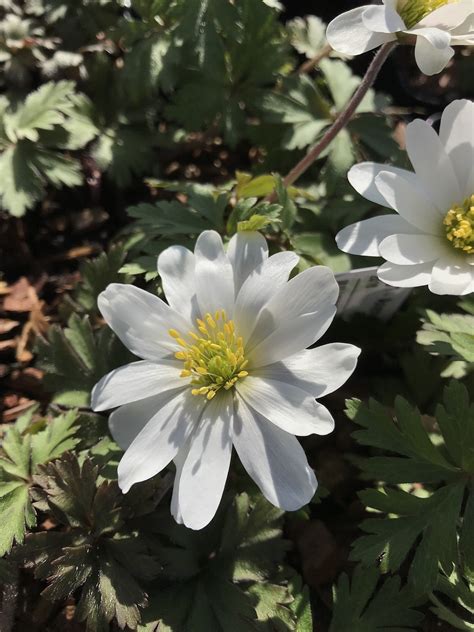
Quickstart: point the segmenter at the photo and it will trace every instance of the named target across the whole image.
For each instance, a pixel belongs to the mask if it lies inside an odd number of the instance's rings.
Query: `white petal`
[[[254,328],[256,319],[261,309],[274,293],[286,284],[291,271],[297,264],[300,258],[293,252],[281,252],[270,257],[246,280],[237,296],[234,313],[234,318],[240,335],[247,341]]]
[[[446,4],[433,11],[423,18],[416,26],[419,27],[432,27],[443,30],[450,30],[456,28],[464,23],[467,18],[474,13],[474,6],[472,0],[465,0],[460,2]]]
[[[355,190],[362,196],[378,205],[385,207],[390,206],[375,185],[375,179],[380,172],[383,171],[403,176],[405,179],[409,179],[417,187],[416,176],[411,172],[388,165],[368,162],[364,162],[353,166],[349,171],[347,176],[350,183]]]
[[[438,210],[433,204],[430,199],[414,186],[410,180],[406,179],[402,176],[387,172],[381,172],[376,178],[376,186],[392,208],[411,224],[423,231],[433,234],[440,234],[442,229],[442,224]]]
[[[474,267],[464,263],[462,255],[458,257],[454,256],[448,257],[441,259],[433,266],[431,282],[430,281],[429,288],[433,293],[443,295],[462,295],[474,280]]]
[[[339,232],[336,236],[336,242],[339,248],[345,252],[358,255],[373,256],[380,256],[379,245],[389,235],[397,233],[420,232],[414,227],[398,215],[386,215],[372,218],[355,223],[348,226]]]
[[[189,321],[171,308],[163,301],[152,294],[131,285],[121,284],[111,284],[98,296],[98,307],[107,323],[130,351],[139,357],[153,361],[158,360],[167,355],[175,349],[176,344],[167,331],[171,328],[186,332],[190,327]]]
[[[132,485],[138,482],[150,479],[166,467],[175,456],[186,441],[199,419],[206,400],[203,398],[192,396],[189,388],[181,391],[166,404],[160,408],[148,422],[131,444],[122,458],[118,467],[118,479],[119,485],[123,492],[127,493]]]
[[[450,159],[444,148],[439,136],[431,126],[418,118],[407,126],[406,135],[406,146],[408,155],[418,178],[443,217],[452,205],[461,199],[461,193],[459,183],[457,179]]]
[[[328,268],[323,266],[315,266],[302,272],[292,279],[273,295],[260,311],[251,337],[248,341],[248,351],[258,345],[283,325],[304,314],[314,313],[329,304],[334,305],[338,298],[339,288],[335,280],[333,272]]]
[[[254,348],[248,356],[252,369],[271,364],[293,355],[310,346],[323,336],[331,324],[336,313],[335,305],[327,304],[319,311],[302,315],[285,322]]]
[[[410,265],[414,264],[432,262],[439,258],[448,248],[447,241],[445,238],[432,235],[413,235],[398,234],[390,236],[383,240],[380,246],[380,253],[383,258],[392,263],[400,265]]]
[[[438,29],[426,28],[420,29],[411,29],[408,33],[416,35],[415,54],[415,59],[420,70],[425,74],[429,76],[439,73],[445,68],[447,64],[454,54],[454,50],[450,45],[450,38],[449,34]]]
[[[108,420],[109,430],[114,440],[124,452],[128,448],[154,415],[178,394],[173,390],[151,396],[122,406],[111,413]]]
[[[179,246],[171,246],[162,252],[158,258],[158,271],[161,277],[164,291],[169,305],[192,322],[199,316],[195,286],[195,258],[193,253],[186,248]]]
[[[439,136],[442,143],[451,160],[458,180],[461,188],[462,198],[467,197],[474,189],[474,178],[471,183],[471,174],[473,174],[474,156],[474,103],[465,99],[451,102],[445,109],[442,115]]]
[[[396,264],[386,263],[378,268],[377,274],[380,280],[389,285],[397,287],[402,287],[406,288],[415,287],[426,285],[430,282],[433,263],[427,263],[412,265],[401,266]]]
[[[233,268],[235,293],[237,295],[244,282],[268,257],[268,246],[265,238],[261,233],[252,231],[245,231],[235,234],[230,240],[227,251],[227,255]]]
[[[218,395],[206,405],[200,422],[192,436],[188,453],[180,475],[178,494],[178,504],[180,514],[185,525],[192,529],[202,529],[211,521],[219,505],[225,485],[231,458],[232,444],[231,430],[233,415],[233,397],[231,393]]]
[[[313,396],[298,387],[282,382],[248,375],[245,379],[237,381],[236,388],[239,395],[249,406],[281,429],[291,434],[305,436],[311,434],[326,435],[334,430],[334,421],[328,410],[316,401]]]
[[[379,33],[395,33],[405,29],[405,23],[395,9],[391,7],[382,5],[369,6],[362,14],[362,20],[364,25],[368,30]]]
[[[305,453],[298,441],[294,436],[280,429],[260,416],[255,411],[251,412],[242,399],[238,397],[238,403],[234,423],[233,442],[240,459],[245,469],[258,486],[266,498],[273,504],[287,511],[293,511],[298,509],[309,502],[314,495],[317,487],[317,482],[313,471],[308,464]]]
[[[189,439],[185,446],[180,449],[174,460],[174,462],[176,469],[171,500],[170,509],[172,515],[177,523],[182,524],[183,522],[181,511],[179,505],[179,488],[183,467],[190,449],[192,439]]]
[[[252,376],[269,379],[291,384],[309,393],[314,397],[319,398],[333,392],[342,386],[352,374],[356,366],[361,350],[351,344],[331,343],[313,349],[305,350],[277,363],[252,371]]]
[[[208,312],[212,313],[223,308],[230,318],[232,314],[234,305],[234,285],[233,270],[230,262],[225,253],[220,235],[216,232],[211,230],[202,232],[197,240],[194,253],[196,264],[195,268],[196,290],[199,305],[202,315]]]
[[[395,36],[383,33],[374,33],[365,26],[362,20],[362,15],[370,6],[363,6],[351,10],[338,16],[328,25],[326,35],[328,42],[334,50],[344,54],[353,55],[360,54],[373,49],[395,38]]]
[[[106,410],[158,394],[165,391],[185,386],[184,380],[178,376],[183,364],[174,360],[161,360],[158,364],[147,361],[139,361],[118,368],[105,375],[94,387],[91,395],[92,409],[96,411]]]

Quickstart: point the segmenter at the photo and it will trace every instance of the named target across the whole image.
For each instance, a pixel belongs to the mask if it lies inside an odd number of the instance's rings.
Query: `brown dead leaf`
[[[5,334],[9,332],[16,327],[20,325],[20,322],[18,321],[8,319],[4,319],[0,318],[0,335]]]
[[[10,349],[15,349],[17,345],[17,339],[8,339],[10,340],[0,341],[0,352],[5,351],[12,350]]]
[[[25,277],[21,277],[14,285],[10,286],[10,291],[4,300],[3,307],[4,311],[19,312],[28,312],[32,310],[38,301],[37,293],[34,288]]]
[[[7,406],[7,409],[3,411],[2,418],[2,423],[9,423],[14,421],[36,403],[34,401],[26,397],[17,397],[15,405],[10,407],[6,402],[8,396],[4,397],[4,402]]]
[[[0,281],[0,296],[5,295],[10,293],[10,289],[8,285],[5,281]]]

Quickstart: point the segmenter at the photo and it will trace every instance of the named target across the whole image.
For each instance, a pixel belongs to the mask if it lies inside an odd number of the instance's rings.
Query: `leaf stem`
[[[283,181],[284,186],[287,187],[294,183],[317,159],[343,128],[347,125],[370,88],[373,84],[381,68],[398,42],[388,42],[381,47],[370,64],[365,75],[356,91],[351,98],[344,109],[337,117],[334,122],[321,139],[291,170],[286,176]],[[271,202],[275,201],[276,196],[274,192],[266,198],[266,201]]]

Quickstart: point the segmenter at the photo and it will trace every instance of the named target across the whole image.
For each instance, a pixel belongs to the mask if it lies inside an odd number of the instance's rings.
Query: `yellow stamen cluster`
[[[192,395],[203,395],[210,401],[221,388],[228,390],[234,386],[238,379],[246,377],[249,373],[244,370],[248,363],[244,356],[243,339],[237,335],[233,321],[227,319],[225,311],[220,309],[213,315],[208,313],[201,319],[196,320],[196,331],[188,331],[187,339],[174,329],[170,329],[168,333],[182,349],[175,353],[175,357],[185,363],[180,375],[184,378],[191,378],[192,390]]]
[[[399,0],[398,2],[397,9],[405,24],[408,29],[412,28],[425,17],[442,6],[456,2],[459,0]]]
[[[455,248],[470,254],[474,254],[474,193],[459,205],[454,207],[448,211],[443,221],[448,239]]]

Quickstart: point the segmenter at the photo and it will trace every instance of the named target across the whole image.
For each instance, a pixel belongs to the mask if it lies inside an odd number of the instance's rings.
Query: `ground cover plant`
[[[312,632],[453,631],[474,629],[474,57],[473,0],[402,0],[371,5],[247,0],[0,0],[0,577],[0,631]]]

